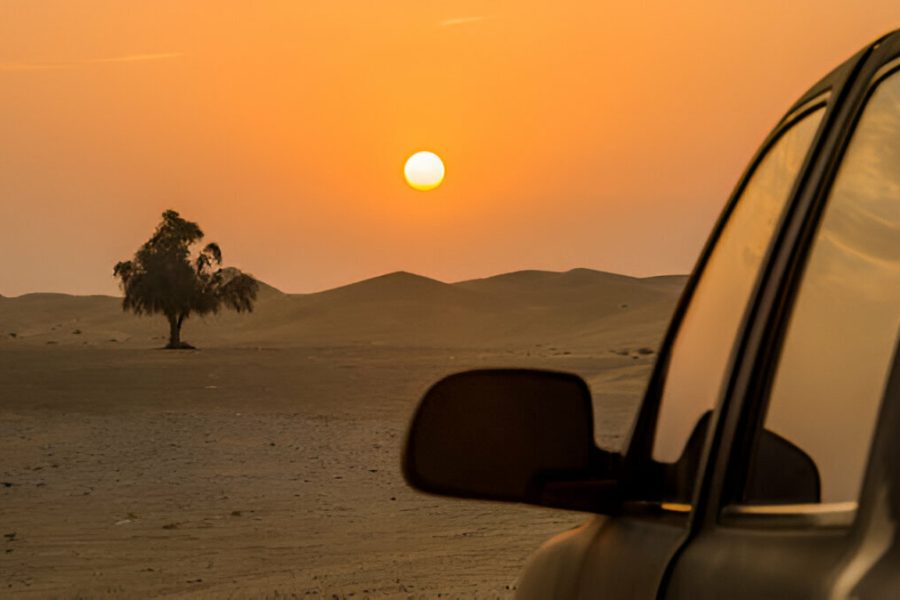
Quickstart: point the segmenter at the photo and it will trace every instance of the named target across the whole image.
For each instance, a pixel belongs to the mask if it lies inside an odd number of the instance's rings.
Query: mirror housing
[[[521,502],[542,506],[608,513],[616,503],[616,476],[621,457],[596,448],[594,440],[592,403],[588,387],[582,379],[572,374],[534,370],[501,369],[470,371],[449,376],[432,386],[422,399],[411,423],[403,460],[404,477],[411,486],[425,492],[454,497]]]

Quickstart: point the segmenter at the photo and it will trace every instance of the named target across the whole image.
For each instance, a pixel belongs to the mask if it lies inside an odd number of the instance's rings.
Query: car
[[[593,513],[584,525],[549,540],[527,561],[516,588],[518,598],[883,598],[900,596],[900,355],[900,30],[865,47],[806,92],[777,124],[743,174],[702,252],[677,305],[626,444],[619,452],[596,446],[589,386],[576,375],[540,370],[478,370],[452,375],[435,384],[420,402],[410,425],[402,466],[407,483],[418,490],[452,497],[514,502]]]

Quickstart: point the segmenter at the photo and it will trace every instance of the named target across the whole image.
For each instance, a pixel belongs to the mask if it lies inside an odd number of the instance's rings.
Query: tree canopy
[[[216,243],[208,243],[194,255],[191,248],[202,242],[204,235],[198,224],[183,219],[176,211],[168,210],[162,214],[162,220],[149,240],[140,247],[131,260],[119,262],[114,266],[114,276],[118,278],[124,294],[123,309],[139,314],[163,314],[167,319],[171,328],[167,348],[191,348],[180,337],[182,325],[191,314],[205,315],[218,313],[223,308],[243,312],[252,312],[260,284],[250,275],[233,268],[222,268],[222,251]]]

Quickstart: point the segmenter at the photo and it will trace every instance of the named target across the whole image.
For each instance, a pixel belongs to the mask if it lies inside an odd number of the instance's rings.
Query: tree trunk
[[[165,347],[168,349],[178,349],[182,348],[182,343],[180,337],[180,335],[182,320],[172,315],[167,315],[170,327],[169,344]]]
[[[165,348],[168,349],[195,349],[193,346],[181,340],[181,330],[183,323],[187,317],[188,313],[178,315],[173,314],[171,315],[167,314],[166,317],[169,323],[170,328],[169,341]]]

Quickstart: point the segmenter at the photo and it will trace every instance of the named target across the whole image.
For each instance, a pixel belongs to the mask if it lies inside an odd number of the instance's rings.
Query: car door
[[[719,410],[717,434],[710,439],[710,460],[702,466],[704,482],[695,499],[695,515],[686,543],[671,567],[662,596],[670,598],[884,597],[894,569],[885,569],[885,557],[891,556],[896,522],[897,410],[898,369],[895,360],[900,314],[900,36],[895,34],[878,42],[854,67],[852,85],[830,90],[831,103],[819,151],[814,157],[763,278],[753,318],[747,321],[743,349],[735,356],[733,371]]]
[[[580,529],[551,540],[527,565],[520,583],[520,598],[569,598],[574,597],[655,598],[665,582],[670,564],[691,534],[694,522],[703,516],[701,476],[715,428],[722,415],[721,401],[741,352],[748,322],[755,318],[761,286],[784,227],[795,209],[797,193],[811,176],[825,136],[839,115],[840,99],[863,54],[858,55],[817,85],[780,123],[751,164],[716,227],[681,300],[664,343],[624,459],[622,490],[625,501],[619,514],[597,517]]]

